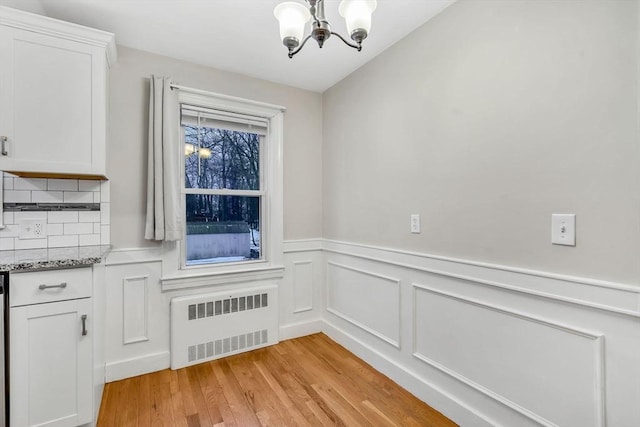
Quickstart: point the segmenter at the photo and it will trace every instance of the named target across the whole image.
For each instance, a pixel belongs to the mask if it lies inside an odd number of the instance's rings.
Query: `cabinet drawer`
[[[75,268],[77,269],[54,270],[10,274],[10,287],[9,298],[11,307],[33,304],[43,303],[89,297],[91,296],[92,272],[92,268]]]

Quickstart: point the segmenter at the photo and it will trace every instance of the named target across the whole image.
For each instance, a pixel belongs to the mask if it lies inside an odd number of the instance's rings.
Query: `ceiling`
[[[272,9],[283,0],[30,0],[48,16],[115,33],[118,44],[183,60],[318,92],[326,90],[447,7],[456,0],[378,0],[378,6],[373,15],[371,34],[364,42],[361,53],[348,47],[335,37],[328,40],[321,50],[312,39],[294,59],[288,59],[286,48],[280,42],[278,24]],[[346,25],[337,12],[339,0],[326,0],[326,15],[334,30],[346,37]]]

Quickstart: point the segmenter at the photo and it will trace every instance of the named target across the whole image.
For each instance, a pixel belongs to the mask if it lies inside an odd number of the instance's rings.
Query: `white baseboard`
[[[374,348],[363,343],[341,329],[325,320],[322,323],[323,332],[333,340],[346,348],[369,364],[378,371],[389,377],[395,382],[418,398],[434,408],[461,426],[488,427],[494,427],[494,423],[488,420],[451,395],[420,378],[417,374],[400,365]]]
[[[106,382],[111,382],[123,379],[145,374],[169,368],[170,366],[170,351],[150,354],[139,357],[107,363],[105,372]]]
[[[280,336],[279,338],[281,341],[300,337],[317,333],[322,332],[323,327],[323,323],[321,319],[313,319],[313,320],[283,325],[281,325],[279,330]]]

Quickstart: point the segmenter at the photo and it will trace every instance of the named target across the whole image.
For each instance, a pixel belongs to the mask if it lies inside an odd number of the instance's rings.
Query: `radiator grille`
[[[171,301],[171,368],[175,369],[271,345],[278,342],[278,285],[270,285],[247,287],[213,293],[175,297]]]
[[[253,295],[243,296],[203,302],[196,304],[189,304],[187,314],[188,320],[195,320],[209,317],[222,315],[268,307],[268,293],[262,293]]]
[[[251,332],[244,334],[199,344],[189,346],[187,351],[188,353],[187,358],[188,362],[192,362],[246,349],[252,348],[268,342],[268,330],[264,329],[263,330]]]

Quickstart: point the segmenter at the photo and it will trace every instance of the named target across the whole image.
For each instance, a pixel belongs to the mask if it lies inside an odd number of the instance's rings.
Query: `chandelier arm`
[[[309,34],[295,50],[290,50],[288,54],[288,57],[291,58],[301,50],[309,39],[311,38],[311,34]]]
[[[351,47],[357,49],[357,51],[361,51],[362,47],[361,43],[360,42],[355,44],[351,43],[344,38],[339,34],[335,32],[331,31],[331,34],[336,36],[346,44],[346,45]]]

